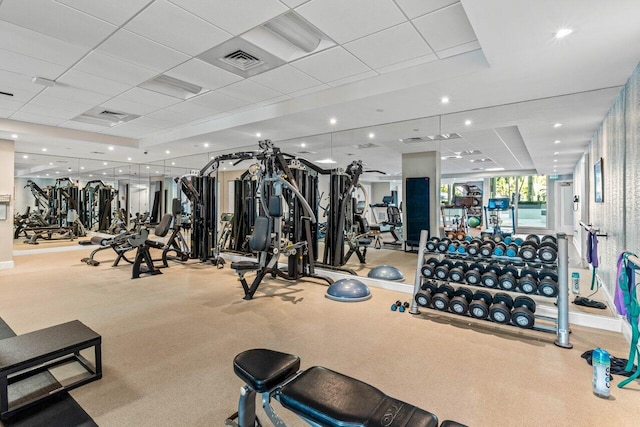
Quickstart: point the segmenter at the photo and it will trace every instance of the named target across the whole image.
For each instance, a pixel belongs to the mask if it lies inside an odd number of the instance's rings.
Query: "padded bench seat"
[[[259,263],[252,261],[233,261],[229,266],[237,272],[239,272],[257,270],[260,268],[260,267]]]
[[[17,336],[7,338],[0,340],[0,417],[4,419],[23,409],[33,406],[37,403],[101,378],[102,374],[101,359],[101,336],[79,321],[73,321]],[[44,390],[40,393],[32,392],[27,401],[21,399],[10,406],[9,397],[9,387],[13,385],[17,387],[24,381],[49,369],[70,362],[77,362],[90,374],[77,379],[70,384],[62,386],[54,390]],[[94,366],[80,354],[80,350],[94,347],[95,361]]]

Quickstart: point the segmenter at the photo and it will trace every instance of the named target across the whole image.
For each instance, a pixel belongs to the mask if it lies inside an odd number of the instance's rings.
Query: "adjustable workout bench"
[[[256,416],[255,405],[256,393],[262,393],[262,405],[274,426],[286,426],[271,407],[271,397],[275,399],[285,408],[295,413],[311,426],[328,427],[350,426],[395,427],[438,427],[438,420],[434,414],[388,396],[376,388],[366,383],[322,367],[313,367],[300,372],[300,358],[293,355],[265,349],[252,349],[238,354],[234,360],[234,372],[246,383],[241,389],[238,411],[225,421],[225,425],[240,427],[253,427],[261,424]],[[446,420],[442,425],[454,427],[463,425]]]

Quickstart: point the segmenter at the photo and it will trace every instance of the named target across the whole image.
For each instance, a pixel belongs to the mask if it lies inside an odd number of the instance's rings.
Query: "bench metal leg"
[[[0,379],[0,412],[4,419],[4,415],[8,410],[8,380],[7,376],[2,376]]]
[[[94,347],[95,351],[95,366],[96,374],[97,378],[102,378],[102,368],[101,347],[101,342],[100,344],[96,344]]]

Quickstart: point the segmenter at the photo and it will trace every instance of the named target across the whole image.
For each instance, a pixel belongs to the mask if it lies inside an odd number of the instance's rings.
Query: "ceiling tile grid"
[[[129,85],[104,78],[72,69],[56,80],[57,84],[70,87],[87,90],[106,95],[115,96],[124,92],[130,87]]]
[[[216,91],[218,93],[236,98],[245,101],[249,103],[253,103],[276,97],[283,94],[251,81],[249,80],[244,80],[225,87]]]
[[[133,86],[137,85],[157,75],[157,71],[102,53],[93,51],[79,62],[73,69],[101,77]]]
[[[220,28],[234,35],[240,34],[287,11],[288,7],[277,0],[219,0],[213,1],[191,0],[170,0],[171,2],[200,17]]]
[[[28,56],[23,55],[4,49],[0,49],[0,69],[28,76],[38,76],[53,80],[54,80],[64,72],[68,67],[52,63]]]
[[[341,0],[313,0],[296,8],[296,12],[313,24],[338,43],[342,44],[398,24],[407,20],[404,15],[392,0],[351,0],[347,1]]]
[[[321,84],[322,83],[318,80],[287,64],[277,68],[255,76],[251,77],[250,80],[277,91],[286,94],[304,90]]]
[[[324,83],[326,83],[370,71],[370,68],[342,47],[337,46],[291,63],[292,66]]]
[[[452,5],[412,20],[417,29],[425,38],[433,50],[439,51],[451,48],[462,44],[471,42],[477,39],[461,3],[457,3]]]
[[[206,21],[179,7],[164,0],[157,0],[124,26],[126,29],[164,45],[189,55],[194,56],[232,37],[232,35],[220,29]]]
[[[154,0],[114,0],[102,1],[80,0],[53,0],[55,1],[98,18],[116,25],[120,26]]]
[[[66,42],[91,48],[95,46],[111,34],[117,27],[104,21],[56,2],[49,0],[4,0],[0,8],[0,20],[7,21]]]
[[[406,22],[401,24],[359,39],[344,45],[344,48],[353,54],[370,67],[376,69],[427,55],[434,53],[420,35],[410,23]]]
[[[164,73],[169,76],[191,83],[195,84],[210,90],[214,90],[242,80],[243,78],[220,68],[211,65],[198,59],[194,58]]]
[[[413,19],[419,16],[436,11],[437,10],[456,3],[459,3],[460,0],[395,0],[400,7],[409,18]]]
[[[208,108],[209,109],[216,113],[232,110],[246,105],[250,103],[249,101],[239,99],[225,94],[218,91],[210,92],[193,98],[189,100],[190,103]]]

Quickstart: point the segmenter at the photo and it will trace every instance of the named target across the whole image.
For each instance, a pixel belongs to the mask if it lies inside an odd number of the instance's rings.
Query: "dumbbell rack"
[[[557,234],[558,249],[557,268],[558,274],[557,317],[542,316],[538,314],[533,315],[535,318],[555,323],[555,327],[543,325],[534,325],[533,329],[556,334],[557,338],[555,344],[563,348],[573,348],[569,341],[568,306],[568,246],[566,234],[562,233]],[[423,281],[422,269],[427,252],[426,247],[428,232],[424,229],[421,234],[418,255],[418,260],[412,302],[411,308],[409,312],[412,314],[420,314],[419,306],[416,300],[416,294],[420,292]],[[511,257],[495,257],[495,256],[490,259],[495,260],[499,258],[509,262],[518,261],[524,261],[521,259],[517,260]],[[434,254],[447,256],[453,253],[434,252]],[[442,282],[447,282],[449,280],[429,279]],[[509,293],[514,292],[497,289],[499,291]],[[477,257],[467,258],[476,261]],[[481,288],[485,290],[492,290],[487,288]],[[453,283],[457,285],[461,285],[461,283]],[[534,262],[530,260],[526,262]]]

